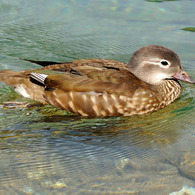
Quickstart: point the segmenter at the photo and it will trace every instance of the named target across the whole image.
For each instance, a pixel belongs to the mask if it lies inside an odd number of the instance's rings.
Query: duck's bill
[[[185,71],[181,70],[172,77],[178,80],[185,81],[186,82],[195,84],[195,80],[190,77]]]

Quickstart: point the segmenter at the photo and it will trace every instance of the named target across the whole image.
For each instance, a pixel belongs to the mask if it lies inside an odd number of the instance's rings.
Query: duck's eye
[[[170,65],[169,64],[166,60],[162,60],[164,61],[161,61],[161,64],[164,66]]]

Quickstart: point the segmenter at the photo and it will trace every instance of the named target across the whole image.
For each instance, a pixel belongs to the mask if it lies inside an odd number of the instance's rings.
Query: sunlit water
[[[174,191],[178,191],[184,186],[195,187],[195,86],[183,83],[183,92],[181,97],[171,105],[157,112],[143,116],[126,117],[90,118],[85,118],[67,113],[49,106],[37,106],[29,108],[15,108],[9,109],[1,106],[0,113],[0,194],[150,194],[168,194]],[[39,67],[21,59],[47,60],[54,61],[68,61],[81,58],[101,58],[112,59],[127,62],[131,54],[139,47],[150,44],[157,44],[166,46],[177,52],[181,58],[184,69],[195,79],[195,32],[180,30],[187,27],[194,27],[195,9],[194,1],[149,1],[138,0],[134,1],[114,0],[105,1],[87,0],[80,1],[44,0],[40,1],[36,0],[29,1],[21,0],[1,0],[0,5],[0,69],[7,69],[20,70]],[[0,103],[12,100],[19,101],[29,101],[17,95],[8,87],[0,83]]]

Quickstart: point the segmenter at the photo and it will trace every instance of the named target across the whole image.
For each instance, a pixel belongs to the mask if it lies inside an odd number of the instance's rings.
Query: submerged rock
[[[183,187],[180,191],[170,193],[169,195],[194,195],[195,193],[195,188],[194,187],[184,186]]]

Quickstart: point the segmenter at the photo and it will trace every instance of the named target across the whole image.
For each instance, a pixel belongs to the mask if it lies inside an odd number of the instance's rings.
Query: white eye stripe
[[[151,59],[147,61],[143,61],[142,63],[143,65],[146,64],[150,64],[157,65],[163,68],[168,68],[170,66],[170,62],[168,60],[162,59]]]

